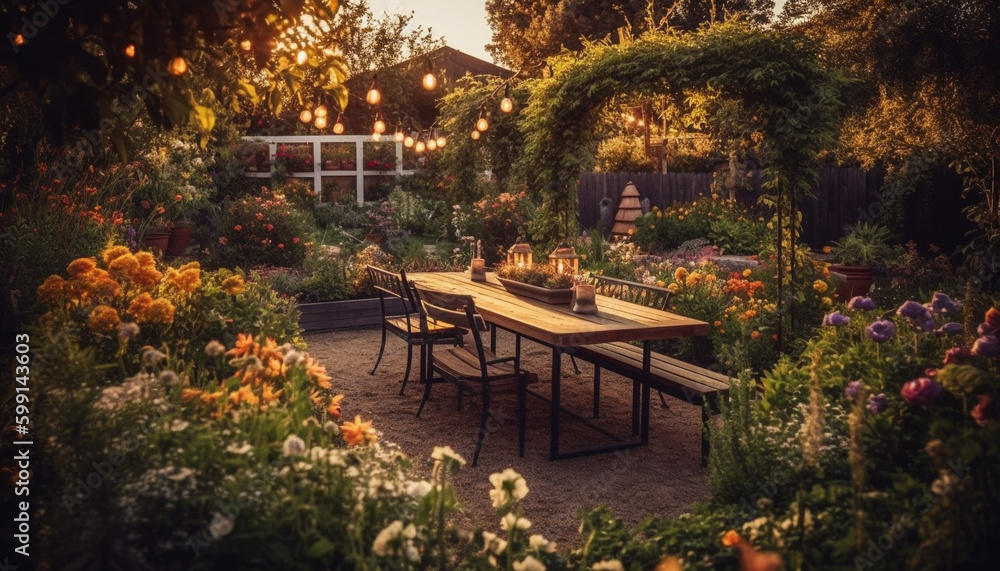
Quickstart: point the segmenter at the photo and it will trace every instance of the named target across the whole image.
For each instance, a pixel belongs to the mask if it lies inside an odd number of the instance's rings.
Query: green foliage
[[[513,264],[505,263],[496,267],[496,275],[501,278],[522,282],[539,287],[550,289],[562,289],[571,287],[574,279],[569,274],[559,273],[549,264],[534,264],[523,266],[517,266]]]
[[[367,271],[368,265],[390,270],[396,269],[395,261],[392,255],[385,252],[376,244],[370,244],[356,254],[348,265],[348,275],[352,282],[356,296],[362,298],[375,297],[377,294],[373,287]]]
[[[211,249],[211,264],[222,267],[242,267],[247,268],[263,264],[282,266],[295,266],[301,263],[306,254],[306,242],[310,229],[305,215],[291,204],[283,194],[262,188],[260,193],[224,203],[219,223],[220,228],[218,242]]]
[[[298,284],[298,301],[304,303],[327,301],[337,301],[352,298],[354,292],[350,282],[347,277],[347,269],[340,256],[328,252],[322,249],[316,249],[307,254],[303,268],[304,276]]]
[[[884,265],[898,256],[897,249],[890,245],[891,233],[887,227],[879,224],[872,224],[862,221],[852,226],[842,239],[834,243],[831,253],[841,264],[852,266],[865,266]]]
[[[534,212],[533,206],[525,191],[514,193],[501,193],[497,195],[487,195],[470,205],[459,205],[453,206],[452,222],[455,228],[456,234],[460,239],[481,240],[483,247],[482,255],[488,265],[497,263],[506,259],[506,252],[520,237],[524,237],[524,232]]]
[[[601,141],[598,146],[596,157],[596,166],[600,171],[609,172],[652,172],[656,169],[651,158],[647,157],[641,138],[630,136],[619,136]]]

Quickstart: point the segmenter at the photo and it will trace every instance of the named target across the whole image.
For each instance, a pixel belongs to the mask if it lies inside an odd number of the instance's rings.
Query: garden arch
[[[796,243],[795,199],[809,191],[817,176],[817,152],[833,145],[839,124],[840,92],[845,80],[822,63],[818,44],[803,36],[775,30],[754,29],[737,21],[711,26],[690,34],[655,32],[621,45],[591,44],[579,54],[552,59],[552,76],[537,81],[521,122],[526,140],[522,164],[529,187],[536,190],[542,204],[532,234],[554,239],[576,234],[576,178],[591,166],[600,110],[614,98],[627,95],[667,97],[682,109],[701,113],[710,131],[748,140],[762,163],[766,194],[778,213],[779,257]],[[779,264],[779,285],[782,281],[781,271],[786,264]]]

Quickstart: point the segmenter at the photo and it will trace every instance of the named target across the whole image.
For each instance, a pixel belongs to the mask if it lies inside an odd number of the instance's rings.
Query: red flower
[[[292,242],[294,243],[292,244],[297,244],[300,242],[300,238],[298,237],[293,237]]]
[[[267,223],[266,228],[268,231],[272,231],[274,227],[273,226],[272,224],[268,224]]]
[[[237,224],[237,225],[234,226],[234,230],[237,232],[243,231],[242,230],[242,226]]]
[[[278,249],[284,249],[285,246],[284,243],[279,243],[277,246]]]

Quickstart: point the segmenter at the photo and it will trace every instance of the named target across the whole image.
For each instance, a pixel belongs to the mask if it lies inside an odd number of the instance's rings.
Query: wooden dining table
[[[648,445],[650,385],[642,380],[649,376],[651,340],[709,334],[709,323],[601,295],[596,295],[598,311],[592,314],[579,314],[572,311],[569,304],[555,305],[508,292],[491,272],[485,281],[472,281],[468,272],[419,272],[406,274],[410,282],[425,289],[472,296],[478,311],[486,321],[497,327],[513,332],[518,338],[518,347],[522,336],[552,349],[552,381],[550,398],[534,393],[551,404],[550,427],[550,458],[555,460]],[[588,421],[572,411],[561,407],[561,360],[564,353],[572,354],[575,347],[613,341],[641,341],[643,346],[643,379],[633,379],[632,439],[626,440]],[[560,416],[565,413],[612,438],[612,443],[560,452]]]

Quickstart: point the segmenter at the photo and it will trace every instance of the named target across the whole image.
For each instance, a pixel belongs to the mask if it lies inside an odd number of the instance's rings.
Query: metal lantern
[[[562,241],[557,247],[548,257],[550,265],[560,274],[567,273],[575,275],[579,272],[579,256],[575,251],[573,247]]]
[[[507,257],[507,262],[518,267],[524,267],[532,265],[532,251],[530,245],[519,238],[517,242],[508,250]]]

